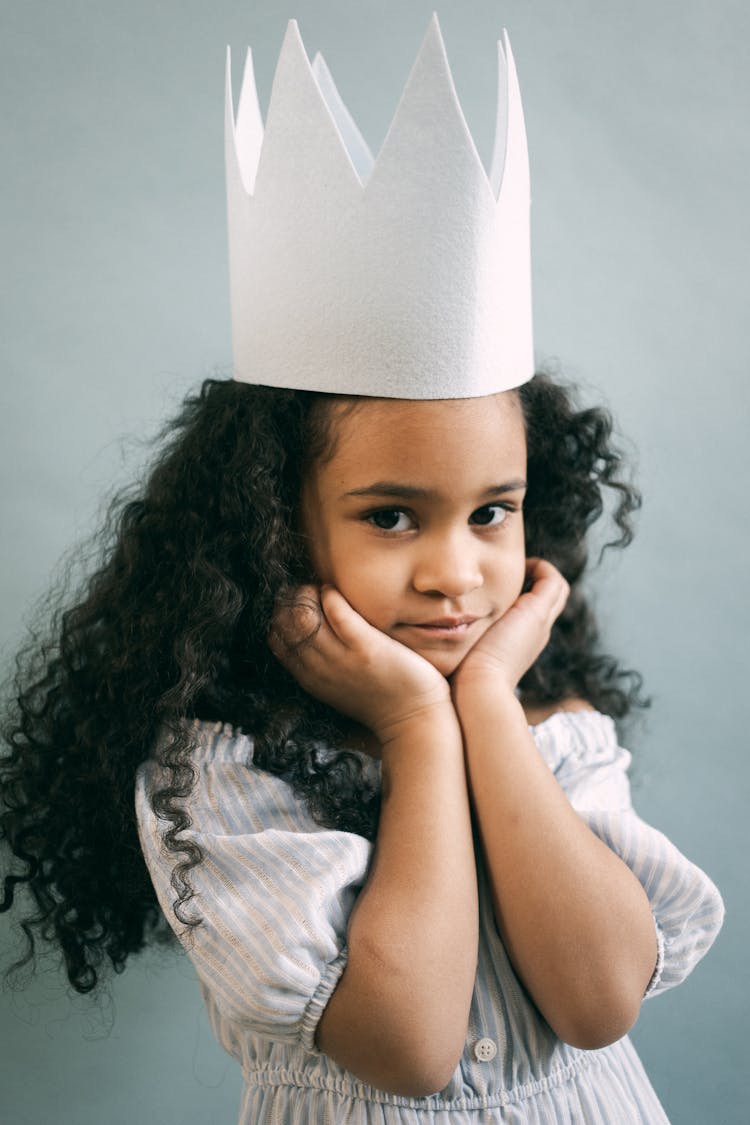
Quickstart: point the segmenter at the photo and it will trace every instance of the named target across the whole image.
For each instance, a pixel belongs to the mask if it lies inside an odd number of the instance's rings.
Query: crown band
[[[434,13],[378,157],[374,158],[345,106],[320,53],[310,65],[295,19],[289,21],[276,69],[265,129],[260,114],[249,47],[236,119],[233,112],[229,47],[226,74],[226,161],[234,378],[240,381],[333,393],[411,399],[469,398],[505,390],[527,381],[534,372],[531,309],[528,154],[520,95],[507,33],[498,45],[498,100],[495,144],[489,177],[484,169],[458,101],[437,18]]]

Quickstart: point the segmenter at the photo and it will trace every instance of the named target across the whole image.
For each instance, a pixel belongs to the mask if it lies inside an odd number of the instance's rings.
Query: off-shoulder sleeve
[[[632,807],[627,770],[631,761],[630,753],[618,745],[614,720],[596,711],[560,712],[533,730],[539,748],[574,808],[595,834],[629,866],[646,890],[654,918],[658,953],[657,965],[643,998],[654,996],[682,982],[709,949],[722,926],[725,911],[720,893],[709,877],[679,851],[663,833],[644,822]]]
[[[246,763],[248,748],[219,733],[197,762],[198,778],[186,806],[194,824],[179,837],[199,844],[205,859],[187,874],[195,895],[184,908],[187,917],[202,916],[199,927],[184,927],[174,916],[173,904],[177,896],[170,883],[173,868],[186,857],[166,850],[161,837],[172,825],[154,814],[148,797],[164,783],[159,767],[152,761],[141,764],[136,777],[136,812],[141,846],[162,910],[189,954],[201,982],[221,1014],[277,1041],[296,1042],[317,1055],[314,1036],[318,1021],[343,972],[347,959],[346,938],[348,917],[366,876],[373,844],[355,833],[319,828],[283,780]]]

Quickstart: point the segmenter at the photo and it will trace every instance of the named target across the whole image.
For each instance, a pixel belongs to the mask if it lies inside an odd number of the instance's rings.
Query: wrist
[[[458,728],[458,718],[451,696],[446,692],[445,696],[435,700],[417,704],[406,713],[379,725],[374,732],[382,749],[404,741],[409,742],[431,730],[441,727]]]
[[[497,714],[505,711],[524,714],[523,708],[513,686],[501,678],[483,673],[456,677],[451,684],[451,697],[457,713],[461,718],[462,711],[467,715],[471,715],[490,706]]]

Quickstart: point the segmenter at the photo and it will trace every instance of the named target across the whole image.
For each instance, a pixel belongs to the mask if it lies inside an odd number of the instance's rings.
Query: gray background
[[[714,878],[724,893],[729,917],[715,948],[681,988],[646,1003],[633,1037],[673,1122],[746,1122],[747,1008],[747,700],[745,656],[749,622],[745,586],[747,443],[748,68],[750,8],[733,0],[608,3],[551,0],[446,2],[437,8],[460,99],[484,162],[490,162],[495,102],[495,42],[503,25],[509,28],[523,91],[532,169],[535,332],[539,360],[556,361],[585,387],[585,400],[609,405],[638,452],[638,478],[646,497],[635,544],[607,564],[594,584],[610,647],[644,673],[655,707],[633,733],[636,808]],[[366,139],[378,151],[435,4],[320,0],[291,4],[182,0],[3,2],[0,32],[0,180],[3,514],[2,647],[7,659],[61,557],[97,520],[103,494],[131,478],[147,454],[143,442],[204,377],[230,364],[223,166],[223,66],[227,42],[238,60],[252,43],[263,113],[288,17],[296,17],[310,57],[320,47]],[[0,1119],[4,1125],[117,1125],[173,1119],[191,1125],[236,1121],[240,1074],[211,1038],[188,962],[146,956],[113,983],[111,1011],[68,996],[52,968],[23,993],[0,992]],[[0,953],[11,952],[7,916],[1,916]]]

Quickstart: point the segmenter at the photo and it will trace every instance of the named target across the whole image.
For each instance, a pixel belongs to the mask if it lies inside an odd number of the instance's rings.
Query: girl
[[[359,399],[210,380],[185,405],[141,495],[121,504],[112,546],[81,600],[59,618],[57,641],[29,654],[6,735],[11,749],[3,767],[3,834],[18,860],[5,879],[5,910],[26,884],[38,908],[24,923],[31,960],[36,930],[62,950],[70,982],[81,993],[96,988],[105,957],[117,971],[148,942],[177,933],[193,959],[216,1036],[241,1065],[247,1082],[240,1121],[554,1122],[658,1122],[666,1119],[627,1036],[644,998],[680,983],[708,948],[722,923],[721,901],[711,881],[633,812],[614,721],[641,704],[638,678],[601,653],[582,587],[586,530],[602,513],[605,488],[617,495],[615,547],[628,545],[639,495],[624,477],[605,410],[574,408],[571,390],[543,373],[515,390],[472,400],[445,402]]]
[[[681,982],[709,947],[722,923],[722,901],[710,880],[633,812],[615,721],[641,705],[640,678],[603,653],[582,585],[587,562],[586,533],[614,491],[615,547],[629,544],[639,493],[626,481],[605,410],[578,408],[571,388],[531,368],[525,137],[509,52],[502,140],[489,182],[466,141],[435,21],[429,31],[366,196],[361,190],[371,164],[321,62],[311,69],[291,28],[272,95],[263,160],[257,168],[259,121],[245,97],[227,135],[236,380],[207,380],[165,434],[168,440],[140,494],[115,506],[100,565],[72,607],[57,612],[48,641],[25,650],[4,728],[8,749],[0,775],[1,831],[11,857],[1,910],[12,908],[20,885],[37,908],[21,922],[28,948],[14,969],[34,962],[36,934],[60,947],[72,987],[85,994],[149,942],[179,940],[192,958],[215,1034],[244,1071],[241,1123],[339,1122],[474,1125],[484,1122],[651,1123],[667,1120],[627,1036],[644,999]],[[299,174],[299,141],[319,156]],[[345,136],[359,167],[339,161]],[[343,201],[331,225],[330,192]],[[280,380],[247,378],[254,367]]]

